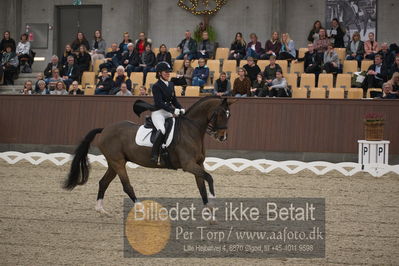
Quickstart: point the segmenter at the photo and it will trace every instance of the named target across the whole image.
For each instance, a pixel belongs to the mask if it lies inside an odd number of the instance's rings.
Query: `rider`
[[[169,81],[170,73],[172,70],[169,64],[165,62],[159,62],[156,67],[156,72],[158,80],[152,87],[152,92],[154,100],[154,105],[157,110],[152,112],[151,117],[154,125],[157,129],[155,139],[152,150],[151,157],[151,161],[158,162],[158,158],[161,145],[164,141],[165,133],[165,119],[175,116],[183,115],[185,113],[185,109],[182,108],[176,97],[173,83]]]

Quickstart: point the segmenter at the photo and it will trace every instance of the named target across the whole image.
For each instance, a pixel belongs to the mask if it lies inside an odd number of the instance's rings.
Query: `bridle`
[[[217,120],[217,116],[220,111],[220,108],[219,108],[213,112],[209,121],[207,127],[206,133],[211,136],[216,136],[218,130],[227,130],[227,126],[219,126],[216,124]],[[224,109],[222,109],[228,119],[230,118],[231,114],[230,115],[230,110],[222,108]]]

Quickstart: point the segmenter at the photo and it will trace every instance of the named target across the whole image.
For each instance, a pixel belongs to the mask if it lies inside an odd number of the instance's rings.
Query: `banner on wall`
[[[362,40],[364,41],[368,39],[368,33],[372,32],[376,34],[377,26],[377,0],[357,0],[353,1],[349,0],[326,0],[326,28],[330,27],[331,20],[334,18],[338,18],[342,26],[346,29],[348,41],[354,32],[359,32]]]

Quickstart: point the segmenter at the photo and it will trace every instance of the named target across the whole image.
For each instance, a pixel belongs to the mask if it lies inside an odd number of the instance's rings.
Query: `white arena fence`
[[[321,161],[310,162],[292,161],[275,161],[263,159],[253,160],[249,160],[240,158],[224,159],[211,157],[207,157],[204,164],[206,170],[213,171],[221,167],[227,167],[234,171],[239,172],[249,169],[255,169],[262,173],[269,173],[275,170],[280,170],[284,171],[288,174],[296,174],[304,170],[308,170],[317,175],[324,175],[332,171],[337,171],[345,176],[352,176],[358,173],[368,173],[375,177],[380,177],[391,172],[399,174],[399,165],[372,164],[363,166],[361,164],[350,162],[332,163]],[[61,166],[72,160],[72,155],[65,153],[56,153],[48,154],[36,152],[25,153],[10,151],[0,153],[0,158],[10,164],[14,164],[24,160],[34,165],[39,165],[44,162],[49,161],[53,163],[57,166]],[[96,162],[107,168],[107,161],[103,155],[95,155],[89,154],[88,156],[91,163]],[[130,162],[126,164],[130,168],[137,168],[141,166]]]

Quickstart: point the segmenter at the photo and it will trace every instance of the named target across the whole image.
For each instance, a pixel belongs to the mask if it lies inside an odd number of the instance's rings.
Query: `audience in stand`
[[[368,38],[370,38],[364,43],[365,49],[365,58],[367,59],[374,60],[375,55],[380,51],[380,48],[378,43],[375,39],[375,36],[373,32],[371,32],[368,34]]]
[[[159,48],[159,53],[157,54],[156,61],[158,63],[163,62],[167,62],[172,68],[172,59],[171,54],[168,50],[165,44],[161,44],[161,46]]]
[[[130,90],[128,90],[127,85],[126,83],[122,83],[120,87],[120,91],[115,95],[118,96],[132,96],[132,94]]]
[[[321,22],[318,20],[314,22],[313,27],[308,36],[308,38],[307,40],[311,43],[315,43],[319,38],[319,30],[323,28]]]
[[[144,86],[140,86],[139,91],[139,96],[148,96],[147,88]]]
[[[69,56],[73,56],[76,60],[76,54],[73,53],[72,48],[70,44],[67,44],[65,47],[65,49],[61,58],[61,65],[63,66],[67,65],[67,59]]]
[[[238,65],[240,60],[244,58],[246,54],[246,43],[243,37],[241,32],[237,32],[239,33],[236,33],[235,38],[231,45],[230,49],[230,53],[228,59],[231,60],[237,60],[237,65]]]
[[[304,69],[305,73],[313,73],[317,75],[321,72],[322,62],[323,64],[323,57],[314,50],[314,44],[308,44],[308,50],[303,58],[298,58],[297,62],[298,61],[300,62],[304,61]]]
[[[29,57],[30,52],[30,48],[31,46],[29,41],[28,40],[28,35],[25,33],[21,35],[20,40],[16,48],[16,53],[18,57],[19,63],[19,69],[22,65],[22,68],[23,66],[22,73],[30,73],[32,72],[30,68],[29,63],[30,55]]]
[[[140,56],[141,56],[144,51],[145,53],[145,49],[148,43],[152,45],[152,40],[146,37],[146,34],[144,32],[140,32],[142,33],[139,33],[139,37],[136,41],[135,39],[135,46],[136,52],[137,50]]]
[[[207,58],[205,59],[213,58],[214,54],[214,50],[215,48],[214,43],[209,40],[209,35],[207,31],[204,31],[202,34],[202,39],[198,44],[197,58]]]
[[[27,80],[29,81],[25,81],[24,86],[24,87],[21,91],[20,93],[26,95],[30,95],[34,93],[33,88],[33,84],[31,80]]]
[[[213,94],[219,96],[231,96],[231,83],[227,78],[227,76],[225,72],[221,72],[219,77],[214,83],[214,89]]]
[[[119,65],[121,65],[122,58],[121,55],[118,50],[118,46],[116,43],[112,43],[111,46],[111,51],[106,54],[105,57],[105,62],[99,66],[99,70],[100,69],[106,68],[109,72],[114,73],[115,73],[116,69]]]
[[[242,67],[246,70],[247,76],[250,80],[252,84],[256,79],[258,74],[259,73],[261,72],[261,70],[257,64],[255,64],[254,58],[250,57],[248,57],[247,60],[247,64],[246,64]]]
[[[101,70],[101,75],[99,78],[99,80],[96,86],[95,94],[98,95],[106,95],[110,94],[111,91],[114,86],[114,83],[112,79],[109,75],[107,69],[105,69],[105,68]]]
[[[58,70],[60,74],[62,70],[62,65],[60,61],[59,63],[59,59],[57,55],[53,55],[51,58],[51,62],[47,65],[44,71],[44,75],[46,78],[50,78],[53,74],[53,71],[56,70]]]
[[[391,77],[394,73],[399,72],[399,56],[397,56],[396,55],[395,60],[391,67],[390,68],[390,75]]]
[[[357,60],[359,68],[361,65],[361,61],[363,60],[365,51],[364,50],[364,42],[360,40],[360,33],[356,31],[356,32],[353,33],[352,38],[352,39],[348,45],[347,44],[346,53],[347,55],[346,60]]]
[[[281,39],[281,47],[280,51],[278,55],[278,59],[281,60],[291,60],[296,58],[296,53],[295,44],[293,40],[290,37],[288,33],[283,33]]]
[[[317,53],[319,53],[322,57],[324,54],[326,50],[327,52],[328,46],[330,43],[329,39],[327,38],[325,29],[320,29],[319,32],[319,38],[315,43],[314,49],[315,49]]]
[[[194,86],[198,86],[203,87],[207,82],[209,75],[209,69],[206,65],[205,59],[202,58],[198,60],[198,67],[195,68],[193,73],[192,80],[192,85]]]
[[[135,68],[134,72],[143,72],[144,82],[145,84],[147,73],[150,72],[155,72],[156,58],[154,52],[152,51],[152,47],[150,43],[146,43],[145,50],[139,57],[139,65]]]
[[[78,80],[79,80],[80,76],[79,66],[76,64],[75,63],[75,59],[73,56],[69,56],[67,60],[67,63],[64,67],[63,65],[62,78],[67,87],[69,87],[72,83],[73,81]]]
[[[269,85],[269,97],[290,97],[290,91],[289,91],[287,82],[283,75],[281,71],[276,71],[276,77],[272,82],[270,87]]]
[[[127,32],[126,31],[123,35],[123,39],[119,46],[119,51],[123,56],[128,50],[128,44],[131,43],[132,43],[132,41],[129,36],[129,33]]]
[[[77,81],[73,81],[72,84],[69,89],[69,95],[80,95],[84,94],[84,91],[79,88],[79,85]]]
[[[100,30],[96,30],[94,34],[94,38],[91,43],[91,50],[90,48],[91,60],[92,64],[94,65],[95,60],[99,60],[104,59],[105,52],[107,47],[106,44],[105,40],[103,39],[102,34]]]
[[[276,58],[273,54],[270,58],[270,64],[267,66],[266,66],[264,71],[263,74],[266,81],[266,82],[270,84],[276,77],[276,72],[278,71],[282,72],[282,69],[280,65],[278,64],[276,64]]]
[[[3,38],[0,43],[0,54],[6,52],[6,47],[9,46],[11,47],[11,50],[15,52],[16,48],[16,44],[15,40],[11,38],[11,36],[10,31],[5,31],[3,34]]]
[[[51,77],[46,79],[45,81],[48,86],[49,90],[51,91],[56,89],[56,84],[59,82],[63,82],[63,80],[61,76],[60,75],[60,71],[57,69],[56,69],[52,72],[52,76]]]
[[[245,69],[243,68],[239,68],[238,71],[238,77],[234,80],[233,91],[232,93],[234,97],[247,97],[251,95],[251,81],[246,76]]]
[[[251,92],[252,96],[257,97],[264,97],[268,96],[268,87],[265,81],[262,73],[258,73],[256,79],[252,84]]]
[[[391,83],[393,88],[393,92],[394,92],[399,95],[399,72],[394,72],[396,73],[393,73],[392,77],[389,82],[390,83]]]
[[[39,80],[37,84],[38,84],[38,89],[36,93],[34,94],[41,95],[49,95],[50,93],[50,92],[47,88],[45,81],[41,80]]]
[[[383,61],[386,66],[387,66],[388,70],[392,65],[394,61],[394,55],[389,49],[389,47],[387,43],[385,42],[383,43],[381,43],[380,50],[378,53],[380,55],[381,55]]]
[[[338,19],[336,18],[334,18],[331,22],[331,28],[328,30],[327,35],[330,40],[334,45],[335,48],[345,48],[344,38],[346,33],[345,29],[343,29]]]
[[[266,41],[265,48],[265,55],[264,53],[261,57],[261,59],[270,59],[271,56],[278,56],[280,52],[281,47],[281,43],[279,37],[279,33],[277,32],[273,32],[272,35],[271,39]]]
[[[114,86],[112,92],[112,94],[116,94],[120,89],[122,83],[126,83],[127,88],[130,92],[132,89],[132,83],[130,79],[130,76],[127,75],[123,67],[124,66],[118,66],[117,70],[116,68],[116,73],[114,79]]]
[[[55,88],[54,90],[50,90],[50,94],[55,95],[68,95],[68,91],[66,89],[65,84],[61,81],[60,81],[56,83]]]
[[[81,79],[83,72],[91,70],[90,69],[91,61],[91,57],[89,53],[87,52],[86,47],[85,45],[81,45],[79,49],[79,53],[77,55],[76,62],[77,60],[77,65],[79,69],[79,73],[80,73],[79,79]]]
[[[183,65],[183,66],[177,73],[176,78],[172,78],[171,80],[175,85],[180,86],[190,86],[192,83],[193,74],[194,70],[191,66],[191,62],[189,59],[185,59]]]
[[[176,59],[178,60],[187,59],[191,60],[196,58],[197,50],[197,45],[194,39],[191,38],[191,33],[188,29],[185,33],[185,39],[182,40],[178,46],[179,50],[181,53]]]
[[[34,91],[35,93],[39,91],[38,81],[39,82],[41,80],[45,81],[44,80],[44,78],[42,73],[38,73],[36,79]]]
[[[256,34],[255,33],[251,33],[249,36],[251,41],[247,44],[246,55],[247,58],[250,57],[257,59],[259,59],[261,56],[263,52],[261,42],[258,41],[258,38]]]
[[[385,99],[399,99],[397,91],[396,92],[394,91],[393,90],[392,84],[389,82],[385,82],[382,87],[383,91],[382,97],[380,98]]]
[[[339,67],[339,58],[337,53],[335,52],[333,43],[329,43],[327,51],[324,54],[324,63],[323,70],[327,73],[338,73]]]
[[[88,51],[90,50],[90,46],[89,43],[86,38],[82,32],[78,32],[75,40],[72,42],[71,47],[73,52],[77,55],[80,51],[81,44],[82,45],[84,45],[86,49],[86,51]]]
[[[122,65],[125,69],[129,77],[132,71],[134,71],[136,67],[138,67],[140,62],[140,58],[138,53],[135,49],[133,43],[129,43],[127,47],[129,47],[128,48],[127,52],[125,52],[122,58]]]
[[[16,54],[12,49],[12,45],[11,47],[10,45],[5,47],[5,51],[3,54],[1,61],[1,67],[0,65],[4,78],[4,85],[14,85],[14,74],[15,76],[17,72],[18,62],[18,58]]]
[[[383,82],[384,84],[387,80],[388,76],[387,68],[383,62],[382,59],[381,55],[377,54],[376,54],[374,58],[374,64],[371,65],[368,69],[366,77],[366,85],[364,89],[371,88],[382,88]]]

